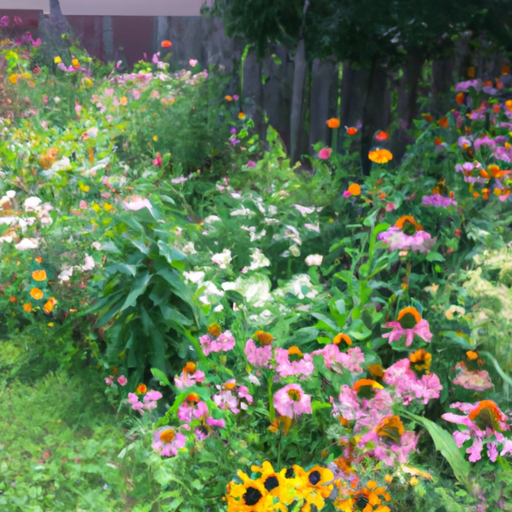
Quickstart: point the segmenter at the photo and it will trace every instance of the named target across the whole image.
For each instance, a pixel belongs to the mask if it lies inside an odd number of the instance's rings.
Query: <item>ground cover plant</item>
[[[512,261],[511,236],[512,150],[512,79],[506,65],[500,78],[454,83],[453,109],[438,120],[426,112],[415,125],[416,141],[395,168],[386,126],[375,133],[368,157],[373,164],[369,178],[359,176],[347,147],[337,150],[317,144],[309,173],[292,163],[272,126],[262,141],[221,69],[202,70],[194,59],[186,70],[170,72],[170,42],[163,41],[161,53],[127,73],[114,66],[106,71],[75,46],[45,64],[37,43],[2,41],[7,100],[2,106],[0,149],[0,392],[6,437],[1,443],[0,506],[8,512],[32,510],[236,511],[491,511],[512,509],[511,359]],[[325,120],[331,130],[341,129],[338,119]],[[347,128],[348,137],[360,137],[356,127]]]

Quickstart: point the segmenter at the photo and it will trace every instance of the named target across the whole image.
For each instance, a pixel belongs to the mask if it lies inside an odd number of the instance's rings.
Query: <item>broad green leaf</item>
[[[468,486],[468,477],[470,470],[470,464],[465,460],[450,433],[435,423],[423,417],[411,413],[405,410],[401,410],[400,414],[421,424],[430,434],[438,451],[440,451],[452,468],[454,474],[458,481]]]
[[[426,259],[426,260],[430,262],[439,261],[445,261],[445,258],[439,253],[435,251],[431,251],[427,254]]]
[[[133,283],[131,290],[126,300],[121,309],[122,311],[131,306],[135,305],[137,298],[144,293],[150,280],[152,276],[146,271],[140,273]]]
[[[479,354],[483,355],[492,361],[498,374],[502,377],[502,379],[510,385],[512,385],[512,378],[504,372],[498,362],[491,353],[490,353],[486,351],[483,351]]]
[[[170,387],[172,385],[171,384],[168,378],[163,371],[162,371],[157,368],[151,368],[151,372],[156,379],[160,381],[160,385],[165,385]]]

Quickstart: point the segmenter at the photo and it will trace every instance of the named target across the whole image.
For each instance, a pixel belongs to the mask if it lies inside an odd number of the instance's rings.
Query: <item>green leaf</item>
[[[505,373],[497,361],[493,356],[492,354],[486,351],[483,351],[479,354],[483,355],[492,361],[498,374],[502,377],[502,379],[510,385],[512,385],[512,378]]]
[[[151,372],[156,379],[160,381],[160,385],[165,385],[170,387],[172,385],[171,384],[165,373],[160,370],[156,368],[151,368]]]
[[[430,262],[439,261],[445,261],[445,258],[439,253],[435,251],[432,251],[428,253],[426,257],[426,260]]]
[[[463,457],[453,438],[450,433],[435,423],[427,419],[409,412],[401,409],[400,414],[421,424],[430,434],[438,451],[440,451],[450,465],[457,480],[467,486],[469,486],[468,477],[470,470],[470,465]]]
[[[122,311],[129,307],[135,305],[137,298],[144,293],[150,280],[152,276],[146,271],[141,273],[140,273],[133,283],[131,290],[127,298],[120,311]]]

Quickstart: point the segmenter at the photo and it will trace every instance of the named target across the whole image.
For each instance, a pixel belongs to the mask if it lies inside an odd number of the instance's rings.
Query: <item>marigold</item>
[[[32,305],[31,303],[27,303],[23,306],[23,310],[28,313],[30,313],[32,310]]]
[[[164,40],[163,42],[162,40],[161,47],[164,48],[168,48],[172,47],[172,42],[168,40]]]
[[[339,128],[340,124],[340,123],[339,119],[335,118],[330,118],[332,119],[327,120],[326,123],[329,128],[335,129]]]
[[[44,281],[47,279],[47,274],[45,270],[34,270],[31,275],[34,280],[39,282]]]
[[[359,196],[361,193],[361,187],[359,184],[355,183],[350,185],[347,190],[354,196]]]
[[[43,293],[39,288],[35,287],[31,289],[30,294],[35,300],[40,300],[42,299],[44,294]]]
[[[346,129],[347,134],[351,136],[356,134],[358,130],[354,127],[350,127]]]
[[[144,384],[139,384],[136,389],[136,393],[139,394],[145,394],[147,391],[147,386]]]
[[[233,97],[229,95],[226,95],[225,98],[225,100],[229,102],[233,101]]]
[[[368,158],[373,162],[380,164],[384,164],[392,160],[393,156],[391,152],[386,149],[377,148],[374,150],[369,151]]]
[[[45,314],[49,314],[53,311],[54,307],[57,303],[57,300],[54,298],[56,297],[50,297],[50,298],[45,304],[43,307],[43,310]]]
[[[271,344],[274,338],[272,334],[265,332],[261,330],[258,330],[254,335],[258,340],[261,345],[266,346]]]
[[[465,96],[463,92],[459,92],[456,96],[455,98],[456,102],[458,105],[462,105],[464,101],[464,98]]]
[[[440,127],[447,128],[449,127],[449,123],[447,118],[446,116],[437,121],[437,123]]]
[[[389,134],[387,132],[383,131],[380,131],[376,134],[375,139],[380,142],[387,140],[389,138]]]
[[[433,120],[433,118],[431,114],[425,113],[421,113],[422,117],[428,122],[431,123]]]
[[[72,60],[72,67],[76,69],[78,69],[80,66],[79,60],[75,58],[73,59]]]
[[[239,112],[238,117],[241,121],[242,120],[246,118],[246,114],[243,112]]]
[[[192,374],[193,373],[196,371],[197,367],[197,365],[193,362],[189,362],[191,361],[187,362],[183,368],[183,372]]]

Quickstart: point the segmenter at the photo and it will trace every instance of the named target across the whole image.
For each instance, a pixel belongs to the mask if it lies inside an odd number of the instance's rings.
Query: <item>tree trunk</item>
[[[305,45],[304,39],[300,39],[295,56],[294,80],[292,100],[292,108],[290,122],[290,153],[292,162],[297,161],[300,155],[298,153],[300,131],[301,127],[303,102],[304,98],[304,90],[307,67]]]
[[[105,61],[109,62],[113,61],[115,56],[114,53],[113,23],[112,17],[110,16],[103,16],[103,35],[102,39],[103,43],[103,54]]]
[[[387,78],[386,70],[374,59],[370,72],[369,79],[368,90],[363,113],[363,123],[361,139],[361,163],[363,175],[370,175],[371,163],[368,157],[368,153],[372,147],[373,135],[377,130],[385,128],[386,119],[388,117],[385,111],[386,100]]]
[[[332,89],[337,87],[337,67],[332,59],[327,59],[323,61],[319,59],[314,59],[312,69],[312,82],[310,100],[310,129],[309,144],[310,146],[318,142],[323,142],[324,144],[331,145],[329,129],[326,124],[326,120],[335,115],[335,110],[331,104]]]
[[[417,107],[418,87],[425,60],[425,53],[420,49],[409,50],[407,63],[404,72],[399,89],[398,105],[397,109],[398,123],[398,128],[394,134],[391,144],[391,150],[394,156],[395,163],[399,163],[406,151],[406,146],[414,141],[408,132],[412,126],[413,121],[416,116]]]

